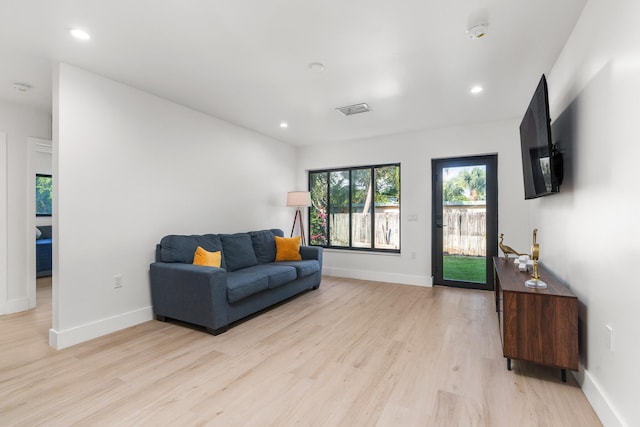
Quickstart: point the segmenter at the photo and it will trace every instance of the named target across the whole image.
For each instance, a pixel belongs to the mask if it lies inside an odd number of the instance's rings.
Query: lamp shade
[[[310,192],[306,191],[292,191],[287,193],[287,207],[307,207],[311,206]]]

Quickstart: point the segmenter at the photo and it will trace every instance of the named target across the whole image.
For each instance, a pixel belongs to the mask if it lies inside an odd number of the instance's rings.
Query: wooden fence
[[[399,211],[390,211],[388,212],[375,212],[375,247],[385,249],[399,249],[399,243],[400,239],[399,230]],[[371,218],[369,214],[355,213],[352,215],[353,227],[353,247],[371,247]],[[349,243],[349,214],[345,214],[339,213],[330,215],[330,223],[332,240],[331,245],[342,246],[347,246]]]
[[[443,206],[443,213],[443,238],[443,253],[452,255],[481,256],[486,256],[486,206]],[[375,248],[399,249],[400,236],[399,231],[399,211],[376,212]],[[330,245],[341,246],[347,246],[349,242],[349,214],[336,213],[330,216],[330,223],[332,239]],[[371,227],[370,216],[363,214],[353,214],[353,247],[371,247],[370,233]]]
[[[486,206],[443,206],[443,212],[443,229],[443,253],[448,254],[472,256],[486,256]]]

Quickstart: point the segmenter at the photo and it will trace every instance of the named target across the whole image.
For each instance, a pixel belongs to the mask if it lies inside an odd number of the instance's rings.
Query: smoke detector
[[[479,23],[468,28],[466,32],[468,38],[471,39],[479,39],[485,36],[487,32],[488,28],[488,24],[486,23]]]
[[[336,110],[340,112],[344,115],[347,116],[366,112],[371,111],[370,107],[365,103],[362,103],[358,104],[336,108]]]

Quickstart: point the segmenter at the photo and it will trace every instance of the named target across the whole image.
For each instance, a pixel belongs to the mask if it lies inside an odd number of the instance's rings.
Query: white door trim
[[[7,211],[8,207],[7,200],[8,171],[7,154],[7,148],[6,133],[0,131],[0,314],[6,314],[6,309],[8,294],[8,274],[7,270],[8,264],[8,234]]]

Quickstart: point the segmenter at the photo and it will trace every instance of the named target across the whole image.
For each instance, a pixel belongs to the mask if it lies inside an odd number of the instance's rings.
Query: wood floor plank
[[[493,296],[490,292],[443,288],[412,287],[378,282],[324,277],[322,286],[239,323],[223,334],[214,337],[201,329],[176,322],[152,321],[57,352],[48,347],[47,339],[51,318],[51,282],[39,278],[37,288],[38,309],[0,317],[0,426],[55,425],[108,426],[118,425],[243,426],[527,426],[597,426],[601,424],[571,374],[566,384],[560,381],[560,371],[515,361],[510,373],[502,356]]]

